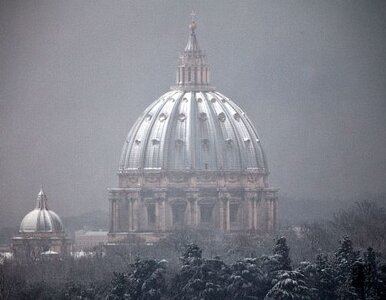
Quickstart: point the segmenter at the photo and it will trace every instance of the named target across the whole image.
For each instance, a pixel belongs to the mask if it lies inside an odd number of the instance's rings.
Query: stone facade
[[[135,236],[143,238],[147,241],[151,241],[160,237],[176,228],[180,228],[184,226],[202,226],[208,228],[218,229],[226,232],[251,231],[261,232],[275,230],[277,215],[277,190],[266,187],[265,183],[267,174],[261,173],[219,172],[203,171],[201,172],[154,172],[142,174],[119,173],[120,187],[109,190],[110,212],[110,242],[115,242]]]
[[[12,239],[12,250],[13,254],[16,259],[27,260],[33,260],[39,258],[46,253],[51,255],[53,254],[59,256],[67,256],[71,254],[72,243],[71,242],[64,233],[18,233],[20,234]]]

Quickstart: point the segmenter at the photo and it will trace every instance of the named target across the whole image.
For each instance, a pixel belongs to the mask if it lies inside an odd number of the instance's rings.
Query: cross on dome
[[[191,24],[189,26],[190,30],[191,28],[192,33],[193,33],[197,26],[195,21],[195,17],[196,15],[194,11],[192,11],[191,16]]]

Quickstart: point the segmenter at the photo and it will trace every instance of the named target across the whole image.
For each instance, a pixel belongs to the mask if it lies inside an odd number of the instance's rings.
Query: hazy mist
[[[117,186],[117,170],[122,145],[131,126],[144,109],[174,84],[177,57],[186,44],[191,9],[196,11],[198,43],[206,51],[211,68],[213,85],[244,109],[259,133],[270,167],[270,185],[280,188],[280,195],[313,199],[334,198],[349,198],[365,192],[386,193],[386,1],[137,1],[0,1],[0,226],[19,224],[24,214],[33,208],[40,184],[44,184],[50,207],[63,217],[97,209],[108,210],[107,188]]]

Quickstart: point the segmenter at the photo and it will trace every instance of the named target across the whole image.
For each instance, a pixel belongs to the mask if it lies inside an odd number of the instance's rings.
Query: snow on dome
[[[62,222],[60,218],[56,213],[51,210],[47,209],[47,198],[42,187],[37,198],[37,204],[34,210],[28,213],[23,219],[20,226],[19,233],[29,233],[48,232],[55,233],[64,232],[64,228]]]
[[[220,170],[232,170],[261,169],[266,170],[267,166],[262,148],[256,131],[244,112],[230,99],[215,91],[195,91],[173,90],[166,93],[150,105],[138,119],[128,134],[121,156],[120,171],[137,169],[142,170],[150,169],[177,170],[201,169]]]
[[[242,171],[248,169],[256,169],[261,173],[269,173],[261,144],[255,129],[243,111],[230,99],[218,92],[210,84],[209,67],[206,61],[206,56],[198,46],[195,30],[197,26],[192,19],[191,30],[185,50],[180,56],[177,68],[176,85],[172,86],[170,91],[164,94],[151,104],[137,120],[128,135],[122,151],[119,169],[119,173],[136,170],[203,170]]]

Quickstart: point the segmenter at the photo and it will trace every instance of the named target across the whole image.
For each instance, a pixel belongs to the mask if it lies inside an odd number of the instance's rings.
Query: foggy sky
[[[40,184],[44,184],[50,207],[61,216],[73,215],[97,209],[108,210],[107,187],[117,187],[117,169],[122,146],[129,129],[144,109],[174,84],[177,57],[186,44],[191,9],[196,10],[198,27],[196,31],[200,47],[206,51],[211,68],[213,85],[244,109],[259,133],[270,167],[270,185],[280,188],[280,195],[318,199],[329,198],[349,198],[364,192],[386,192],[386,1],[177,1],[11,1],[0,1],[0,226],[19,224],[23,215],[33,208]]]

